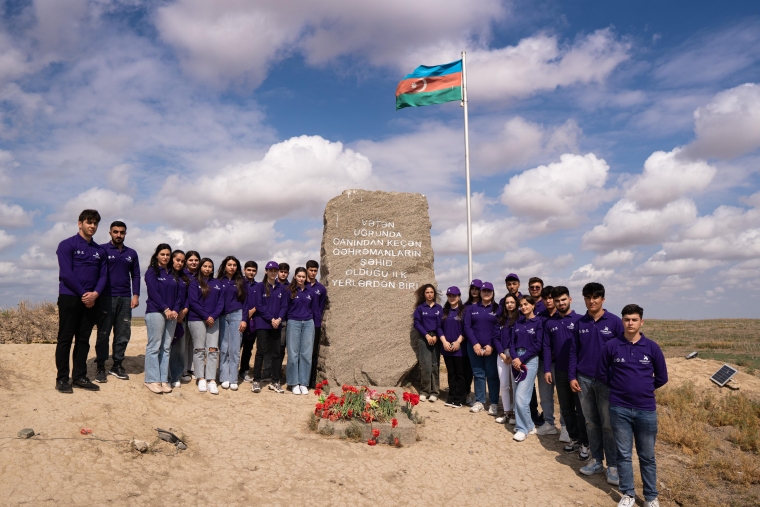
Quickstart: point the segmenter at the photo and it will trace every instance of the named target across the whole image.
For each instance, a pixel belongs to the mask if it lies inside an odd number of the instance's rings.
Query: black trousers
[[[454,356],[442,355],[447,369],[449,392],[447,400],[448,403],[454,403],[464,405],[466,401],[466,397],[469,392],[469,387],[466,383],[466,378],[467,370],[464,356]]]
[[[317,367],[319,356],[320,345],[321,337],[321,328],[315,328],[314,343],[313,347],[312,362],[310,377],[309,387],[313,389],[316,387]]]
[[[262,369],[268,369],[271,374],[272,382],[280,382],[281,365],[282,363],[281,358],[279,366],[277,363],[279,356],[281,333],[280,329],[256,329],[257,352],[254,360],[253,381],[261,381],[262,377]]]
[[[82,302],[79,296],[59,295],[58,299],[59,317],[59,326],[55,356],[57,371],[57,380],[68,381],[70,371],[69,362],[73,342],[73,357],[72,380],[78,380],[85,378],[87,374],[87,368],[86,363],[89,351],[89,339],[98,317],[98,302],[91,308],[87,308]]]
[[[473,374],[470,362],[469,357],[464,348],[464,343],[462,348],[465,353],[463,354],[464,366],[464,370],[465,398],[471,391],[473,379]]]
[[[544,421],[543,413],[539,413],[538,410],[537,392],[535,382],[534,383],[533,390],[531,400],[529,406],[532,420],[536,426],[540,426],[544,424],[545,420]]]
[[[99,368],[103,368],[109,355],[109,346],[111,330],[113,329],[112,359],[114,367],[122,364],[131,335],[131,297],[114,297],[102,296],[98,299],[99,315],[97,324],[98,330],[95,347],[96,353],[96,363]]]
[[[560,411],[569,435],[571,439],[576,440],[580,443],[587,446],[589,444],[584,415],[581,407],[580,398],[577,393],[572,392],[570,387],[568,373],[555,370],[555,382],[558,401],[560,406]]]
[[[250,368],[250,363],[252,352],[256,339],[256,331],[251,332],[247,328],[242,335],[242,347],[240,367],[238,376],[243,379]]]

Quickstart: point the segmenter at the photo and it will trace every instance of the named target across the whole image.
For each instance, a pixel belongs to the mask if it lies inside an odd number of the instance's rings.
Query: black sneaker
[[[281,394],[285,392],[284,391],[281,386],[279,382],[275,382],[272,384],[270,384],[270,388],[276,392]]]
[[[122,365],[114,365],[108,373],[122,380],[129,380],[129,377],[124,368]]]
[[[100,387],[92,382],[86,377],[72,381],[72,387],[74,387],[90,391],[99,391]]]
[[[68,380],[57,380],[56,383],[56,390],[61,393],[73,393],[73,390],[71,385]]]
[[[590,446],[581,444],[579,452],[579,460],[584,461],[588,460],[589,458],[589,447]]]
[[[252,392],[257,393],[259,393],[261,390],[260,383],[256,381],[253,381],[252,384]]]
[[[98,369],[95,376],[94,381],[98,383],[106,383],[107,381],[107,375],[104,367],[102,368],[98,368]]]

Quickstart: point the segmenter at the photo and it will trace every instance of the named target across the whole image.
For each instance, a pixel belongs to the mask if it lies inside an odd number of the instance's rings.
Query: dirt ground
[[[237,392],[220,390],[220,395],[200,394],[191,383],[167,395],[154,395],[143,387],[143,356],[146,338],[145,328],[134,328],[124,365],[131,377],[128,382],[111,377],[96,394],[77,390],[68,396],[54,391],[54,344],[8,344],[0,346],[0,505],[199,505],[421,505],[600,506],[615,505],[620,496],[600,475],[589,478],[579,475],[577,455],[565,455],[556,436],[532,437],[522,443],[514,442],[507,430],[484,412],[476,414],[444,407],[442,402],[421,404],[418,411],[428,418],[419,431],[422,440],[409,447],[370,446],[317,435],[306,428],[316,397],[276,393],[266,390],[254,395],[247,383]],[[181,452],[163,441],[145,455],[131,449],[129,442],[132,438],[156,442],[155,428],[169,429],[187,440],[188,450]],[[30,426],[40,435],[27,440],[16,438],[17,431]],[[83,426],[92,430],[92,436],[79,435]]]

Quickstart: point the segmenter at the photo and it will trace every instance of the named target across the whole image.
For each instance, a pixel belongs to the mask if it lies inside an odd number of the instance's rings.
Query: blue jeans
[[[539,361],[536,355],[525,363],[527,367],[527,374],[525,379],[520,382],[515,382],[511,370],[511,366],[509,373],[512,378],[512,382],[514,395],[514,410],[516,423],[515,427],[516,431],[520,431],[526,434],[533,429],[535,425],[531,417],[530,410],[530,403],[537,374]]]
[[[609,409],[611,424],[617,451],[617,461],[619,477],[619,491],[630,496],[635,496],[633,467],[632,466],[632,450],[634,438],[639,461],[642,480],[644,497],[646,501],[651,501],[658,497],[658,492],[656,486],[656,464],[654,448],[658,429],[657,415],[656,411],[646,411],[611,405]]]
[[[163,313],[153,312],[145,313],[145,319],[147,331],[147,342],[144,365],[145,376],[143,381],[150,383],[168,382],[168,374],[171,342],[172,342],[176,324],[176,320],[167,320]]]
[[[617,453],[610,420],[609,407],[609,387],[598,380],[581,375],[577,375],[577,379],[581,388],[580,397],[583,414],[585,419],[591,454],[599,463],[603,463],[606,456],[606,467],[617,467]]]
[[[220,316],[219,339],[220,358],[219,371],[219,378],[220,382],[238,383],[238,365],[240,358],[240,353],[242,338],[242,333],[239,332],[239,326],[242,321],[242,310],[237,310]]]
[[[471,344],[467,342],[467,351],[469,358],[474,379],[475,395],[476,401],[482,403],[486,403],[486,384],[487,382],[489,400],[491,404],[498,404],[498,400],[500,389],[500,384],[496,362],[498,355],[495,350],[490,356],[480,356],[476,355]]]
[[[186,361],[185,355],[186,351],[186,343],[189,337],[189,334],[187,330],[187,322],[179,323],[176,325],[181,327],[185,330],[181,337],[173,339],[171,346],[169,366],[169,381],[172,383],[180,381],[182,375],[186,370],[184,369]],[[175,335],[177,330],[175,327]]]
[[[296,320],[289,320],[286,330],[287,355],[286,378],[288,386],[295,386],[297,385],[308,386],[311,372],[312,354],[314,343],[314,334],[315,332],[314,321],[312,319],[304,321]]]

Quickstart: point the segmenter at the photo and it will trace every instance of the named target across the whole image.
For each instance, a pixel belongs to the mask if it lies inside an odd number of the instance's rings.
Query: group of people
[[[296,269],[290,281],[288,263],[267,262],[262,282],[256,282],[258,264],[249,260],[243,265],[233,256],[226,257],[216,271],[213,260],[193,251],[174,250],[163,242],[156,247],[144,275],[148,294],[145,315],[147,334],[144,371],[146,388],[156,394],[168,393],[195,378],[199,392],[219,393],[219,388],[237,390],[242,382],[251,382],[253,392],[260,392],[263,379],[270,380],[269,389],[282,394],[281,367],[287,346],[286,383],[294,394],[306,394],[315,384],[322,316],[327,300],[327,290],[316,280],[319,264],[313,260]],[[56,390],[70,394],[76,388],[94,391],[112,375],[123,380],[130,379],[123,365],[125,351],[131,335],[131,312],[140,302],[140,267],[137,252],[123,244],[128,229],[122,221],[114,221],[109,228],[110,241],[100,246],[92,240],[101,218],[97,210],[84,210],[79,217],[77,234],[62,241],[56,250],[59,266],[59,330],[56,351],[57,375]],[[95,384],[88,379],[86,366],[90,333],[97,324]],[[105,370],[113,330],[112,367]],[[257,341],[252,377],[249,373],[251,356]],[[73,367],[70,380],[69,359],[73,342]]]
[[[635,304],[626,305],[621,312],[622,319],[604,309],[605,287],[598,283],[587,283],[581,291],[587,312],[580,314],[571,309],[572,299],[567,286],[546,287],[539,277],[529,278],[529,295],[520,294],[520,278],[512,272],[505,279],[507,294],[496,303],[493,283],[472,280],[464,303],[459,287],[447,288],[445,305],[441,306],[436,288],[430,283],[419,288],[413,319],[419,337],[417,346],[421,377],[420,401],[438,401],[440,356],[445,359],[449,388],[446,405],[457,409],[468,403],[472,413],[483,411],[488,400],[488,414],[497,417],[497,423],[514,425],[514,441],[522,442],[530,435],[558,435],[566,453],[579,453],[579,459],[586,462],[579,472],[589,476],[604,472],[608,483],[618,486],[621,493],[620,507],[632,507],[635,503],[632,451],[634,440],[639,460],[646,507],[658,507],[654,448],[657,431],[655,390],[668,382],[666,363],[660,347],[642,334],[643,308]],[[554,406],[555,386],[560,409],[560,431],[555,427]],[[474,400],[469,400],[474,379]]]
[[[442,307],[436,287],[429,283],[419,288],[412,322],[419,335],[417,350],[420,369],[420,401],[438,401],[440,356],[445,359],[449,388],[445,406],[458,408],[468,404],[473,414],[487,409],[497,422],[514,426],[514,441],[523,441],[530,435],[558,435],[565,449],[587,463],[579,471],[587,476],[605,472],[608,483],[618,485],[622,495],[619,506],[628,507],[636,504],[631,456],[634,440],[640,463],[646,507],[658,507],[654,447],[658,427],[654,391],[667,382],[667,370],[661,348],[642,334],[643,309],[633,303],[622,308],[622,319],[604,309],[605,289],[600,283],[588,283],[582,290],[586,311],[582,316],[571,309],[572,299],[566,286],[547,287],[539,277],[528,280],[529,295],[520,294],[520,278],[512,272],[505,279],[507,293],[497,304],[492,282],[471,281],[465,302],[458,287],[449,287]],[[148,337],[145,355],[145,387],[155,394],[168,393],[195,378],[198,391],[219,394],[218,386],[236,391],[242,382],[251,382],[252,392],[260,392],[263,380],[270,380],[269,389],[282,394],[281,367],[287,347],[286,383],[294,394],[305,394],[315,385],[322,316],[327,300],[327,289],[316,280],[319,264],[312,260],[294,270],[292,280],[288,263],[267,262],[262,282],[256,282],[258,263],[227,256],[216,271],[213,261],[194,251],[174,250],[165,242],[156,247],[144,275],[148,293],[145,316]],[[140,268],[137,252],[123,244],[128,228],[120,220],[110,224],[110,241],[100,246],[92,240],[101,218],[96,210],[83,210],[78,219],[79,233],[59,243],[59,329],[56,349],[57,391],[70,394],[76,388],[94,391],[112,375],[127,381],[129,377],[122,364],[131,332],[131,311],[140,304]],[[88,337],[97,324],[95,384],[87,378]],[[555,385],[560,409],[560,430],[555,427],[554,406]],[[112,367],[105,370],[113,330]],[[257,342],[252,377],[249,373],[253,345]],[[68,367],[73,344],[73,368]]]

